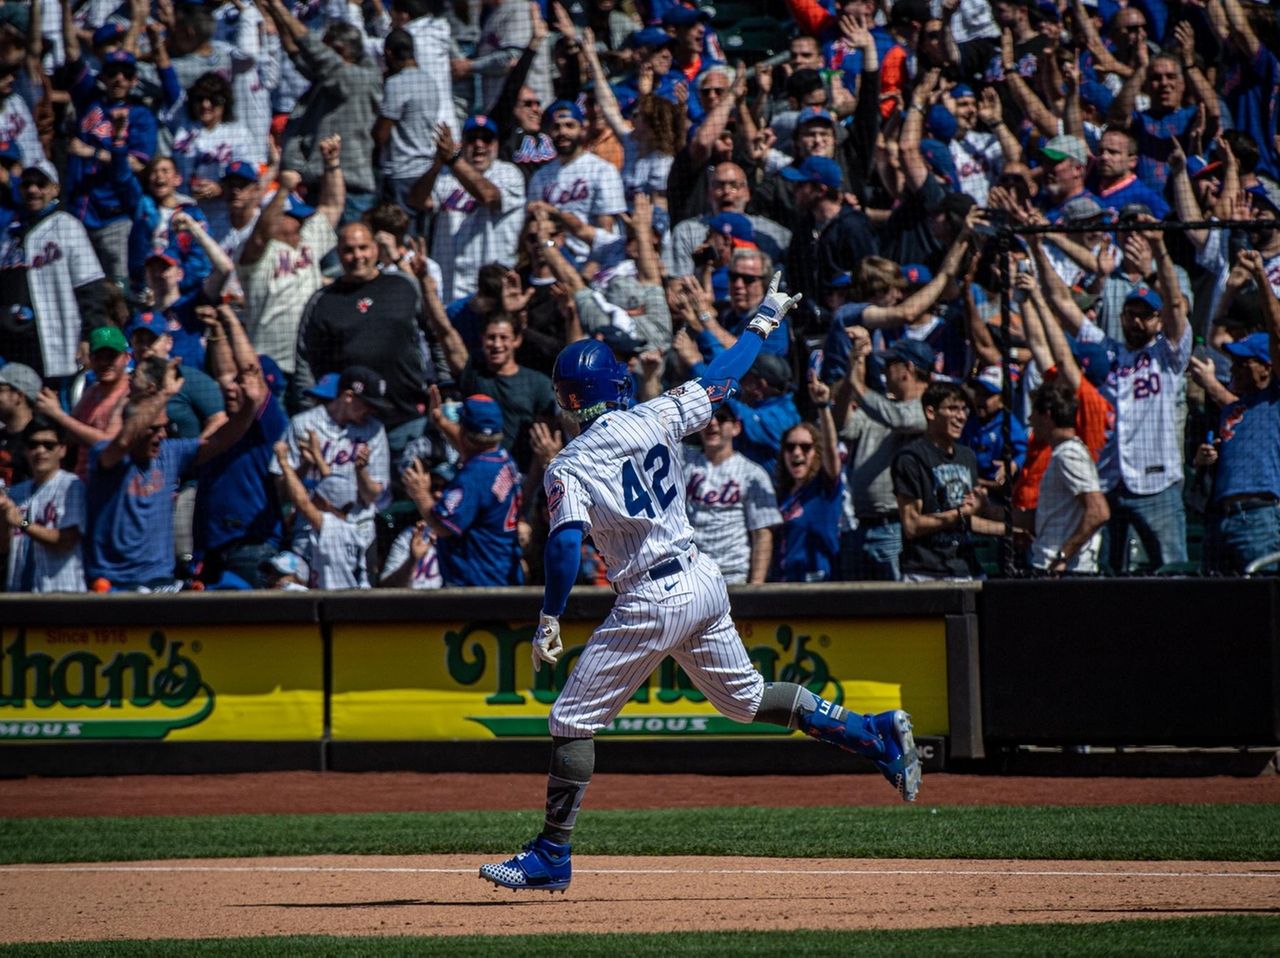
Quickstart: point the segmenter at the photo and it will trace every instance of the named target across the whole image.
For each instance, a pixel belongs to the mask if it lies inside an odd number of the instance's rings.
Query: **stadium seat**
[[[784,23],[771,17],[750,16],[736,23],[734,27],[720,32],[720,42],[726,57],[731,63],[740,60],[752,63],[785,49],[789,41],[789,32]]]

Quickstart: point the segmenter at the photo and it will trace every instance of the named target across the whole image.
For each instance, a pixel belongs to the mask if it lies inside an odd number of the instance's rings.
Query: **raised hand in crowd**
[[[1112,275],[1119,264],[1120,259],[1118,247],[1113,243],[1108,234],[1104,239],[1097,255],[1098,273],[1104,279]]]
[[[433,384],[428,387],[427,394],[428,399],[427,406],[428,418],[439,434],[451,445],[456,449],[460,447],[460,439],[462,434],[461,425],[444,414],[442,398],[439,387]]]
[[[652,94],[654,89],[655,73],[651,62],[645,62],[640,65],[637,70],[637,75],[636,88],[638,96],[642,97],[647,96]],[[587,33],[591,33],[588,27]]]
[[[302,176],[297,170],[283,170],[279,172],[278,183],[278,188],[288,194],[296,190],[302,181]]]
[[[432,490],[431,476],[429,471],[424,467],[419,459],[413,458],[401,473],[401,482],[406,494],[418,509],[419,513],[425,517],[435,507],[436,497]]]
[[[531,449],[538,462],[544,470],[564,446],[563,435],[560,430],[553,430],[549,424],[539,421],[534,421],[530,426],[529,436]]]
[[[536,291],[533,287],[525,288],[519,274],[513,270],[508,270],[502,281],[502,307],[505,312],[514,317],[523,317],[530,301],[534,295]]]
[[[1003,104],[994,87],[985,87],[978,98],[977,109],[978,118],[988,129],[993,129],[1004,122]]]
[[[687,331],[682,328],[675,333],[673,337],[672,346],[680,360],[687,369],[691,369],[694,365],[703,361],[702,353]]]
[[[431,532],[425,520],[418,520],[414,526],[414,532],[409,544],[410,557],[414,565],[426,557],[431,548]]]
[[[334,133],[319,140],[317,145],[321,154],[326,169],[340,163],[342,154],[342,138],[340,134]]]
[[[658,396],[663,391],[662,374],[665,367],[665,355],[661,350],[654,349],[644,351],[637,356],[640,376],[636,389],[636,402],[643,402]]]
[[[565,6],[559,2],[552,2],[550,6],[552,22],[552,26],[557,33],[568,39],[578,36],[578,31],[577,27]],[[588,37],[589,27],[584,29],[583,34],[584,40]],[[537,9],[538,3],[529,3],[530,7]],[[541,19],[540,10],[535,17]],[[535,15],[531,9],[531,18]]]
[[[442,166],[448,166],[453,160],[459,149],[458,145],[453,138],[451,129],[447,124],[437,123],[435,129],[436,142],[435,161]]]

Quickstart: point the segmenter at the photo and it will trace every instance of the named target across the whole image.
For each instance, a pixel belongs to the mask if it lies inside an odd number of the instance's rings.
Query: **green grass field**
[[[739,808],[591,812],[578,827],[575,852],[591,855],[704,855],[854,858],[1010,858],[1039,859],[1280,861],[1280,809],[1273,805],[1245,804],[1088,807],[938,807],[785,809]],[[88,958],[148,956],[274,956],[302,954],[355,958],[391,956],[587,956],[677,958],[698,955],[861,955],[1228,956],[1280,954],[1280,904],[1275,915],[1216,915],[1186,919],[893,931],[834,932],[818,931],[700,933],[690,930],[657,935],[560,935],[552,937],[249,938],[208,941],[126,941],[0,946],[0,955]],[[541,815],[527,812],[410,814],[9,819],[0,831],[0,862],[8,864],[339,854],[509,853],[538,829]]]
[[[778,932],[688,932],[646,935],[581,935],[490,937],[408,937],[400,938],[270,937],[205,941],[126,941],[0,946],[0,955],[27,958],[183,958],[190,956],[265,958],[304,954],[337,958],[388,958],[405,955],[426,958],[477,958],[496,955],[545,958],[693,958],[697,956],[827,956],[891,958],[922,956],[1100,956],[1149,956],[1153,958],[1233,958],[1280,953],[1280,917],[1226,916],[1210,918],[1115,922],[1081,925],[1051,924],[901,931],[830,932],[801,930]]]
[[[961,858],[1280,861],[1280,807],[1262,804],[1070,807],[926,807],[778,809],[757,807],[644,811],[594,811],[584,816],[575,833],[575,852],[596,855],[704,855],[849,858]],[[542,815],[534,812],[430,813],[35,819],[9,820],[0,831],[0,863],[72,862],[338,854],[404,855],[438,853],[499,853],[512,851],[539,829]]]

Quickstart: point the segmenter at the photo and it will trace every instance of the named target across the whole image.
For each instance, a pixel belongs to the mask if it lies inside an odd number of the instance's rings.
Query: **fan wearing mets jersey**
[[[764,469],[733,449],[733,441],[741,432],[742,427],[732,407],[727,403],[720,406],[701,433],[702,451],[689,450],[685,473],[686,507],[696,546],[719,567],[727,584],[765,583],[773,551],[773,529],[783,523],[772,481]]]
[[[915,800],[921,769],[907,713],[899,709],[872,716],[850,712],[794,683],[766,683],[753,666],[731,618],[725,582],[716,564],[696,549],[686,512],[681,453],[682,439],[704,428],[749,368],[769,335],[800,299],[778,292],[780,274],[775,274],[769,292],[737,342],[714,359],[701,376],[631,409],[632,379],[605,344],[591,339],[574,342],[559,354],[553,372],[556,397],[567,426],[580,431],[549,464],[544,481],[551,521],[544,559],[546,582],[544,604],[531,647],[535,672],[545,663],[555,667],[563,651],[559,622],[576,576],[584,536],[589,532],[605,563],[610,584],[618,597],[608,617],[594,632],[566,680],[548,719],[553,748],[542,831],[510,860],[480,867],[479,876],[503,888],[564,891],[571,881],[571,833],[594,768],[594,734],[611,723],[640,684],[670,655],[721,714],[740,722],[766,722],[796,729],[872,760],[906,801]]]
[[[527,196],[528,201],[542,201],[557,209],[572,213],[582,221],[608,233],[615,232],[615,220],[627,207],[621,175],[611,164],[586,149],[586,131],[584,115],[574,101],[558,100],[544,113],[543,124],[557,152],[557,157],[536,172],[528,183]],[[567,236],[564,244],[567,256],[578,266],[582,266],[591,251],[588,245],[574,236]]]
[[[519,473],[510,455],[502,448],[503,418],[499,404],[486,394],[475,394],[464,399],[459,422],[461,429],[456,441],[462,462],[461,468],[437,497],[422,469],[405,470],[405,487],[436,538],[441,574],[448,587],[475,587],[520,585],[523,579],[518,538],[518,518],[522,501]]]

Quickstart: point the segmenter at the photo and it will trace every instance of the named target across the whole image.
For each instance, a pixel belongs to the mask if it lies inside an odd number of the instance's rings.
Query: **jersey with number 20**
[[[682,438],[703,428],[711,418],[714,404],[701,384],[692,380],[630,410],[608,411],[557,454],[546,472],[545,483],[552,530],[568,523],[582,523],[605,561],[610,583],[625,579],[690,550],[694,533],[686,517]]]

